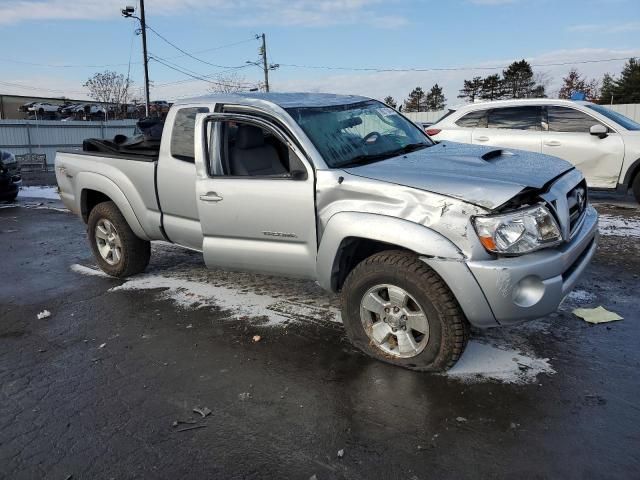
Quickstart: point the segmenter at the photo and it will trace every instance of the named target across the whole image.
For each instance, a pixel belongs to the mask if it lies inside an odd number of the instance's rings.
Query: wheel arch
[[[409,251],[423,257],[439,257],[458,261],[464,259],[463,254],[452,242],[437,232],[424,226],[398,218],[375,214],[355,212],[342,212],[333,216],[327,223],[319,246],[316,269],[319,283],[322,287],[333,292],[338,292],[350,271],[361,261],[371,255],[384,250],[397,249]]]
[[[640,158],[638,158],[628,167],[622,184],[625,194],[632,186],[633,182],[637,175],[640,175]]]
[[[101,175],[90,172],[83,172],[78,175],[77,180],[78,184],[83,186],[79,196],[80,202],[79,209],[83,219],[86,223],[92,208],[99,203],[106,201],[113,201],[123,215],[132,230],[136,236],[144,240],[150,240],[149,236],[147,235],[125,195],[119,187],[111,180]]]

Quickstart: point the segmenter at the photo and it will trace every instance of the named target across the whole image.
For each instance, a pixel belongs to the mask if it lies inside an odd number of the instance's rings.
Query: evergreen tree
[[[404,112],[422,112],[426,111],[425,93],[422,88],[418,86],[419,87],[414,88],[407,98],[404,103]]]
[[[446,99],[443,93],[443,89],[436,83],[426,95],[426,103],[427,111],[439,111],[445,108]]]
[[[388,96],[383,99],[383,103],[384,103],[388,106],[395,109],[397,108],[397,103],[395,99],[391,96]]]
[[[483,88],[483,80],[480,76],[476,76],[471,80],[464,80],[463,88],[459,92],[458,98],[468,99],[472,103],[478,98],[479,98]]]
[[[623,68],[619,79],[615,81],[614,96],[614,103],[640,103],[640,62],[634,58],[630,58]]]
[[[511,63],[507,69],[503,70],[503,83],[505,90],[505,94],[507,98],[527,98],[536,95],[544,94],[544,89],[540,90],[536,85],[534,78],[534,74],[530,64],[525,59]]]
[[[503,98],[504,94],[504,87],[503,82],[499,74],[494,74],[488,76],[483,79],[482,84],[482,88],[479,95],[479,98],[485,100],[497,100]]]
[[[599,103],[604,104],[611,104],[615,98],[615,92],[616,82],[614,77],[608,73],[605,73],[603,77],[599,100]]]

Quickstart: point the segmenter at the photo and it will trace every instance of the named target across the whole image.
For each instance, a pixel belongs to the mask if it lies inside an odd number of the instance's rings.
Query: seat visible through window
[[[274,146],[265,142],[265,135],[262,129],[251,125],[240,125],[235,136],[235,142],[231,147],[229,153],[229,166],[230,174],[234,176],[253,176],[284,175],[289,173],[280,160],[278,152]]]

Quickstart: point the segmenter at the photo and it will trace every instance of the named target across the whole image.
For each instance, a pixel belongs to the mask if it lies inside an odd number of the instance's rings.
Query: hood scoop
[[[490,161],[496,158],[498,158],[505,154],[512,154],[509,152],[505,151],[502,149],[492,149],[494,150],[490,150],[482,155],[481,156],[482,159],[486,161]]]

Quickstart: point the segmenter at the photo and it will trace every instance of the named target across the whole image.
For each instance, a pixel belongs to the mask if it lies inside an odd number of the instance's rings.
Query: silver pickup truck
[[[202,252],[208,267],[277,274],[315,280],[324,288],[342,295],[342,320],[352,343],[373,357],[411,369],[443,371],[452,366],[463,354],[471,326],[486,328],[543,316],[554,311],[576,283],[597,249],[597,213],[587,201],[587,186],[581,173],[565,161],[541,154],[445,142],[435,143],[414,123],[378,101],[359,96],[284,94],[219,95],[178,102],[170,109],[158,148],[136,148],[135,142],[121,138],[85,152],[59,152],[56,158],[56,174],[63,201],[87,223],[89,241],[99,265],[109,275],[120,277],[142,273],[150,259],[150,241],[161,240]]]

